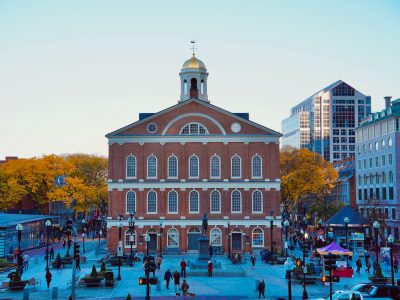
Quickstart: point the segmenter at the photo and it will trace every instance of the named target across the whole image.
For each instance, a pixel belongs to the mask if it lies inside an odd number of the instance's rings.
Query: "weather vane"
[[[192,46],[190,49],[192,50],[193,56],[195,56],[195,50],[197,50],[197,48],[195,48],[195,44],[196,42],[197,41],[193,40],[189,42],[193,45]]]

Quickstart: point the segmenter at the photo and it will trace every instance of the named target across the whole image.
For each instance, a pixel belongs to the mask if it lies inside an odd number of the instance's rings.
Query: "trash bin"
[[[105,273],[105,286],[108,287],[113,287],[114,285],[114,273],[111,271],[109,271]]]

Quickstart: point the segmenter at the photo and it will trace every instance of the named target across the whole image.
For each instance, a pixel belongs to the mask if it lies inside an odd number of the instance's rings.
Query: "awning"
[[[321,248],[317,248],[317,252],[322,255],[327,255],[331,253],[331,254],[338,255],[345,255],[352,256],[353,254],[353,252],[346,249],[342,247],[335,242],[332,242],[332,243],[326,246]]]

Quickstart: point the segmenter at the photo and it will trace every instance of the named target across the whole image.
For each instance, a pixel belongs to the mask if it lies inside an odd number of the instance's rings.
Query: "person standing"
[[[258,297],[260,300],[261,294],[265,300],[265,283],[263,279],[261,279],[258,285],[258,293],[259,291]]]
[[[174,283],[175,287],[175,291],[177,294],[178,290],[180,290],[180,276],[178,272],[178,271],[175,270],[173,274]]]
[[[164,279],[166,283],[166,289],[169,289],[169,285],[171,278],[172,280],[172,275],[169,269],[168,268],[164,275]]]
[[[181,268],[181,276],[182,278],[186,278],[186,266],[187,266],[186,262],[184,258],[182,258],[182,260],[180,264]]]
[[[356,262],[357,269],[356,272],[357,273],[359,274],[360,272],[360,270],[362,266],[361,260],[359,257]]]
[[[208,276],[211,277],[212,277],[213,267],[212,261],[210,259],[208,262],[208,268],[207,266],[208,270]]]
[[[369,258],[367,261],[366,259],[366,270],[368,273],[369,275],[371,265],[370,262]]]
[[[24,270],[28,270],[29,258],[28,254],[24,254],[23,256],[23,260]]]
[[[183,282],[181,288],[184,298],[188,293],[189,286],[185,279],[183,279]]]
[[[254,254],[252,253],[250,258],[252,266],[252,270],[253,269],[255,268],[256,258]]]
[[[162,262],[162,260],[161,256],[158,256],[157,259],[157,263],[156,261],[158,271],[160,271],[160,267]]]
[[[54,249],[55,248],[51,247],[50,252],[50,259],[54,259]]]
[[[398,259],[395,258],[394,261],[394,269],[395,273],[398,273]]]

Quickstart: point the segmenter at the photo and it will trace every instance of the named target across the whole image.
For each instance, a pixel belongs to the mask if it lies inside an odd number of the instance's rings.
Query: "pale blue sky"
[[[2,135],[0,143],[0,159],[7,155],[26,157],[55,153],[83,152],[106,155],[108,150],[105,134],[137,120],[138,112],[155,112],[175,104],[179,97],[179,71],[183,62],[190,57],[189,42],[192,38],[198,41],[197,56],[204,61],[209,71],[208,92],[211,103],[234,112],[249,112],[252,120],[279,131],[281,120],[289,115],[290,107],[332,82],[342,79],[363,93],[372,96],[373,110],[381,109],[383,105],[382,97],[388,94],[400,99],[400,1],[347,1],[170,1],[30,1],[0,0],[0,127]]]

